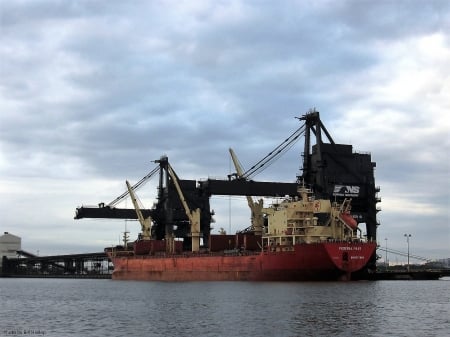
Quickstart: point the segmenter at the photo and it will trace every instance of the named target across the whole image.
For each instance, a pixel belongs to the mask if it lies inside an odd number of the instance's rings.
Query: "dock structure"
[[[2,266],[0,275],[4,277],[20,277],[77,278],[111,278],[112,269],[113,269],[111,262],[104,252],[93,253],[75,254],[48,256],[38,256],[22,251],[17,251],[17,256],[13,258],[9,257],[3,256],[2,261]]]
[[[73,278],[110,279],[113,268],[112,263],[104,252],[47,256],[37,256],[20,249],[15,257],[2,256],[2,267],[0,270],[0,277],[46,278]],[[369,280],[373,281],[390,280],[436,280],[445,277],[450,277],[450,269],[446,268],[437,269],[430,269],[418,268],[411,271],[403,270],[395,270],[385,271],[379,270],[373,274],[368,274],[354,280]]]
[[[437,280],[446,277],[450,277],[450,269],[419,269],[410,271],[406,270],[380,271],[378,271],[372,275],[367,279],[375,281],[386,280]]]

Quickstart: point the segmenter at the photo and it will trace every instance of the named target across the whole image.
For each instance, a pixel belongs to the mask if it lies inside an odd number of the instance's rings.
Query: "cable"
[[[402,252],[403,251],[394,250],[389,248],[387,249],[382,247],[378,247],[378,251],[379,250],[397,255],[403,256],[406,257],[408,256],[408,253]],[[415,255],[409,254],[410,259],[411,258],[419,260],[429,261],[432,260],[428,258]]]
[[[132,187],[133,190],[137,190],[145,184],[155,173],[159,171],[159,165],[154,168],[154,169],[141,179],[135,184]],[[107,206],[112,207],[116,205],[129,195],[128,189],[118,197],[109,203]]]
[[[263,170],[262,168],[266,169],[268,167],[275,161],[275,159],[279,157],[292,147],[293,144],[298,141],[299,137],[305,132],[305,125],[303,125],[295,131],[279,145],[273,150],[263,158],[259,161],[243,174],[243,178],[249,179],[253,176],[262,172]]]

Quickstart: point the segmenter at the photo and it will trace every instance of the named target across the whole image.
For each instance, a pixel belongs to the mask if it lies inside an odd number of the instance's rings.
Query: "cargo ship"
[[[104,249],[115,266],[111,278],[119,280],[176,281],[298,281],[321,280],[351,280],[353,274],[363,269],[375,252],[376,243],[365,239],[358,227],[357,221],[351,216],[351,199],[344,199],[343,203],[332,202],[328,199],[316,199],[313,192],[304,186],[299,185],[298,196],[286,198],[265,208],[260,208],[261,223],[261,228],[255,227],[253,231],[234,235],[218,234],[210,236],[208,249],[201,249],[196,242],[198,236],[192,233],[193,251],[183,251],[181,242],[168,238],[163,240],[141,239],[134,242],[132,247],[118,247]]]

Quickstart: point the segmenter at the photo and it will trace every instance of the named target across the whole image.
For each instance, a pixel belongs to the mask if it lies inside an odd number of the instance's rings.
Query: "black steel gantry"
[[[311,186],[318,196],[329,198],[333,201],[341,201],[345,198],[352,197],[352,212],[359,223],[365,223],[368,240],[376,240],[378,223],[376,219],[379,188],[375,186],[374,169],[377,165],[371,159],[371,153],[354,153],[352,145],[336,144],[320,119],[319,112],[314,109],[299,118],[304,124],[275,149],[245,173],[242,178],[218,180],[212,179],[202,181],[178,179],[190,209],[200,208],[201,212],[200,229],[203,235],[203,243],[207,245],[210,232],[212,217],[209,200],[212,195],[253,196],[267,197],[286,196],[296,196],[299,181]],[[163,239],[167,231],[174,230],[175,236],[187,238],[190,232],[189,222],[173,183],[167,171],[168,157],[162,157],[157,161],[159,168],[153,170],[149,177],[159,170],[158,200],[152,209],[141,209],[144,217],[151,216],[153,221],[152,234],[155,239]],[[263,182],[251,180],[252,175],[267,167],[269,162],[274,160],[302,135],[305,137],[302,174],[296,177],[298,182]],[[105,206],[102,202],[98,207],[77,207],[75,219],[96,218],[137,219],[135,209],[116,208],[113,202]],[[189,246],[191,240],[185,240],[185,249]],[[375,265],[376,256],[374,254],[372,266]],[[328,141],[324,143],[322,133]],[[117,200],[126,196],[124,192]]]

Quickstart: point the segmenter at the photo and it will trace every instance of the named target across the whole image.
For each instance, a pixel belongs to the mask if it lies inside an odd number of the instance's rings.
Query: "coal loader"
[[[142,231],[134,242],[104,249],[114,264],[113,279],[131,280],[178,281],[291,281],[316,280],[344,280],[359,279],[375,271],[376,251],[377,206],[379,188],[375,187],[374,164],[369,153],[354,153],[351,145],[336,144],[320,120],[319,112],[312,110],[298,119],[304,123],[273,151],[246,172],[241,168],[234,151],[230,151],[237,173],[223,180],[211,179],[200,181],[180,179],[165,155],[155,162],[159,165],[133,187],[127,181],[127,191],[108,205],[102,203],[97,207],[77,207],[75,218],[106,218],[139,219]],[[211,233],[212,212],[208,201],[212,195],[246,195],[251,214],[251,225],[232,235]],[[259,182],[252,179],[253,175],[265,168],[301,137],[304,136],[303,170],[294,183],[268,182]],[[139,206],[135,192],[143,183],[159,171],[158,200],[150,210]],[[135,209],[115,208],[116,203],[130,194]],[[262,199],[254,201],[253,196],[264,197],[278,197],[265,207]],[[328,138],[328,144],[322,141],[322,132]],[[312,145],[312,135],[317,141]]]

